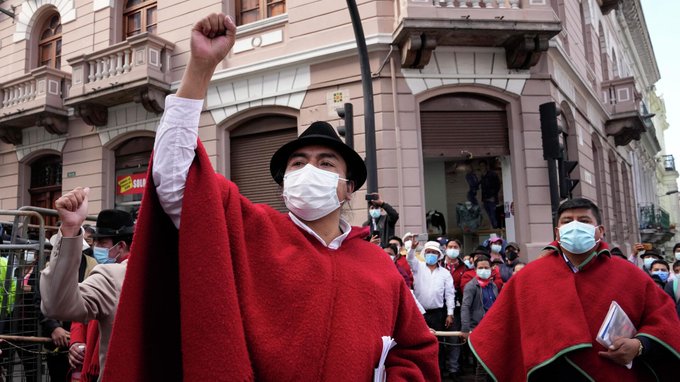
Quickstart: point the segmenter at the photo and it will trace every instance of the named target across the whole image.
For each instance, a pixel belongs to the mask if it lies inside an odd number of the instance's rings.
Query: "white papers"
[[[608,312],[601,326],[596,338],[597,342],[608,348],[611,346],[616,339],[622,337],[627,338],[631,338],[638,332],[625,312],[616,301],[612,301]],[[625,366],[630,369],[632,366],[632,362]]]
[[[396,342],[389,336],[383,336],[382,339],[383,344],[382,351],[378,367],[374,371],[374,377],[373,382],[386,382],[386,376],[385,363],[388,352],[395,346],[396,346]]]

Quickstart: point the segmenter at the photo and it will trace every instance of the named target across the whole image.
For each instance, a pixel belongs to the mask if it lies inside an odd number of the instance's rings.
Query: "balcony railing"
[[[640,93],[636,90],[634,77],[626,77],[602,82],[601,88],[602,94],[602,100],[609,112],[611,117],[606,123],[605,129],[608,135],[614,136],[616,145],[621,146],[626,145],[633,140],[639,140],[642,133],[646,131],[647,122],[640,112],[642,98]]]
[[[649,203],[640,206],[640,230],[661,230],[666,231],[670,229],[670,214],[662,208],[653,204]]]
[[[562,30],[561,24],[549,1],[539,4],[530,0],[480,0],[470,1],[448,0],[400,0],[395,30],[393,34],[395,43],[399,45],[402,51],[402,67],[413,68],[421,68],[428,64],[432,51],[438,46],[471,46],[506,47],[508,67],[515,69],[526,69],[536,64],[542,52],[548,50],[548,40]]]
[[[664,155],[662,157],[664,165],[664,169],[667,171],[676,171],[674,160],[674,156],[672,155]]]
[[[69,96],[66,101],[67,105],[75,107],[77,112],[90,124],[100,125],[106,122],[100,117],[107,115],[104,108],[132,101],[141,102],[148,111],[159,113],[163,111],[163,99],[170,89],[170,58],[175,45],[153,34],[145,33],[128,38],[127,40],[90,54],[82,55],[68,60],[73,70],[73,80]]]
[[[66,121],[68,114],[63,101],[70,83],[71,74],[44,66],[32,70],[26,74],[2,84],[0,88],[0,139],[8,143],[19,144],[21,139],[20,129],[37,125],[45,127],[51,134],[62,134],[66,132]]]

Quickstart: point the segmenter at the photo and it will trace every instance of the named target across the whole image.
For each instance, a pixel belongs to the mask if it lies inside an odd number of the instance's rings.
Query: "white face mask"
[[[314,221],[324,217],[337,209],[341,206],[337,194],[337,184],[340,179],[345,180],[335,173],[319,169],[311,164],[307,164],[301,169],[290,172],[284,175],[283,190],[283,197],[286,207],[295,215],[305,221]]]
[[[501,249],[502,249],[502,245],[496,244],[492,244],[491,247],[491,251],[496,253],[500,253]]]
[[[680,261],[680,252],[675,252],[674,255],[675,255],[675,259],[679,261]]]
[[[404,248],[407,250],[405,251],[410,251],[410,250],[412,246],[412,241],[410,240],[408,240],[404,242]]]
[[[35,253],[32,251],[27,251],[25,260],[27,264],[28,264],[32,263],[35,259]]]

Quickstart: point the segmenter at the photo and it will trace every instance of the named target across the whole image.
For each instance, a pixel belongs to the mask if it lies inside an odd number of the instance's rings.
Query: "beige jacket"
[[[105,358],[110,338],[115,315],[128,261],[117,264],[108,264],[95,266],[89,276],[82,283],[78,283],[78,271],[81,259],[82,243],[82,233],[78,236],[64,238],[59,230],[56,244],[52,250],[49,265],[41,272],[40,285],[42,301],[41,309],[45,316],[59,320],[81,322],[86,323],[91,320],[99,321],[100,339],[100,346],[99,357],[102,374],[105,366]]]

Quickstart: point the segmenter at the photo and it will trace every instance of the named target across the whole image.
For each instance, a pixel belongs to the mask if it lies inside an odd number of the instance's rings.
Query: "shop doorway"
[[[507,239],[514,239],[514,225],[512,195],[511,161],[509,146],[506,104],[490,98],[470,93],[457,93],[434,97],[420,104],[421,129],[423,149],[424,179],[426,216],[430,238],[441,235],[461,240],[464,244],[465,251],[470,251],[494,234]]]

